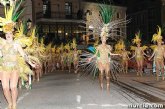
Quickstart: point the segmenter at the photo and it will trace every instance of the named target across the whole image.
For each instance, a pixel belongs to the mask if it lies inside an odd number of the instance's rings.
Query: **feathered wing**
[[[149,47],[153,50],[156,50],[154,49],[158,46],[156,45],[152,45]]]
[[[30,75],[28,74],[33,75],[33,72],[30,68],[28,64],[27,66],[27,64],[23,58],[23,57],[18,56],[18,60],[19,70],[19,76],[25,81],[29,80],[28,79],[27,75]]]
[[[37,28],[34,27],[32,32],[30,36],[31,37],[27,37],[25,34],[25,31],[28,29],[24,27],[26,27],[22,22],[20,26],[20,27],[17,28],[17,32],[15,36],[14,40],[19,43],[22,47],[26,47],[27,46],[28,47],[32,45],[33,43],[34,38],[35,40],[35,29]]]
[[[130,50],[135,51],[136,47],[137,46],[130,46]]]
[[[149,46],[144,46],[146,45],[142,46],[142,50],[145,51],[148,47]]]
[[[90,74],[91,75],[95,78],[97,75],[98,77],[98,71],[97,62],[97,58],[96,57],[91,60],[91,62],[88,62],[89,58],[93,57],[94,53],[85,52],[85,50],[80,56],[79,65],[79,69],[85,72],[83,72],[84,76],[86,73],[86,75]],[[93,49],[92,52],[94,52]]]

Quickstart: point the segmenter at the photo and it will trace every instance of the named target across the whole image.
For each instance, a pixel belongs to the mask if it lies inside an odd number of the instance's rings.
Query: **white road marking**
[[[81,95],[77,95],[76,98],[77,103],[79,103],[80,105],[81,99]]]

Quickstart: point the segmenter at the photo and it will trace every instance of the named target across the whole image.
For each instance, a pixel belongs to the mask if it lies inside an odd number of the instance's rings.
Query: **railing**
[[[70,15],[68,15],[64,12],[51,12],[51,15],[49,16],[44,15],[43,12],[38,12],[37,14],[36,12],[36,17],[37,19],[44,18],[48,18],[61,19],[83,19],[82,16],[83,15],[78,15],[77,13],[73,13]]]

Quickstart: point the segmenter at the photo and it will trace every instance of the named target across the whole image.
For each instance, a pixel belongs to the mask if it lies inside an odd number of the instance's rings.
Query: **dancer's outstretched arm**
[[[134,58],[136,55],[136,50],[134,54],[130,59],[130,60]]]
[[[25,60],[27,62],[33,67],[35,67],[35,64],[33,64],[25,53],[22,48],[18,43],[17,45],[17,49],[20,54]]]
[[[143,55],[147,56],[145,57],[151,57],[149,56],[142,50]]]
[[[148,60],[151,60],[155,54],[155,49],[153,53],[151,56]]]

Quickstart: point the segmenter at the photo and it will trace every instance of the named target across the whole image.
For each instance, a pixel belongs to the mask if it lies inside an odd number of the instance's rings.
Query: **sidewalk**
[[[157,98],[157,100],[149,100],[152,102],[156,102],[154,101],[160,102],[164,102],[165,104],[165,81],[161,80],[161,76],[159,80],[160,81],[156,81],[156,77],[154,75],[150,74],[143,74],[143,77],[137,76],[135,70],[134,72],[130,72],[127,74],[120,74],[119,78],[118,76],[118,81],[121,83],[130,87],[136,91],[141,92],[145,95],[148,94],[148,96],[153,96],[149,98]]]

